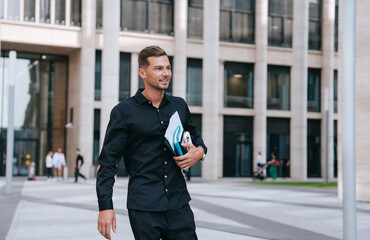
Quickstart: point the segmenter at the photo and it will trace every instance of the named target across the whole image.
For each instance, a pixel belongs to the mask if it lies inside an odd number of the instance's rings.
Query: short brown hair
[[[158,57],[161,56],[167,56],[167,54],[163,49],[158,46],[150,46],[146,47],[140,51],[138,59],[139,67],[140,68],[141,68],[149,66],[148,58],[154,56]]]

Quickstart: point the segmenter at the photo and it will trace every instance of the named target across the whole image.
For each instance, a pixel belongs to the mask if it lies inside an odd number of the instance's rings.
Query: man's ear
[[[138,72],[139,76],[143,79],[146,78],[146,72],[143,70],[145,69],[139,68]]]

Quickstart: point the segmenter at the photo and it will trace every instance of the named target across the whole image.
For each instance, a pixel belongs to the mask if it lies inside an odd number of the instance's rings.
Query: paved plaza
[[[194,212],[197,226],[197,232],[199,240],[225,240],[292,239],[342,239],[343,232],[342,221],[342,202],[337,197],[337,189],[329,188],[312,188],[247,184],[248,179],[222,179],[215,181],[207,181],[197,178],[193,178],[188,187],[192,197],[191,205]],[[72,178],[67,181],[51,182],[40,176],[36,181],[28,181],[24,178],[15,177],[13,183],[13,193],[9,196],[5,195],[5,179],[0,177],[0,240],[69,240],[104,239],[95,228],[98,214],[95,189],[95,180],[82,181],[75,185]],[[130,229],[126,208],[127,178],[118,178],[114,190],[114,199],[117,217],[117,233],[113,234],[112,239],[134,239]],[[357,216],[358,238],[362,240],[369,239],[370,233],[370,203],[357,202]]]

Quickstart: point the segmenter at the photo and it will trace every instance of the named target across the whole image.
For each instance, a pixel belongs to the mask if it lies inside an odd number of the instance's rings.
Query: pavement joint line
[[[307,239],[333,240],[338,238],[331,237],[320,233],[314,232],[285,224],[264,218],[249,214],[237,211],[233,209],[218,205],[198,199],[193,199],[190,205],[221,217],[241,223],[252,227],[257,229],[257,231],[264,232],[268,232],[274,235],[276,240],[296,240],[298,235],[300,236],[300,240]],[[289,232],[289,235],[285,234]]]

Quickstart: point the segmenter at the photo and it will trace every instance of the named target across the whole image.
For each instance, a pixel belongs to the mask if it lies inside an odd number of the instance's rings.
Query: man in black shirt
[[[86,180],[86,177],[82,174],[80,173],[80,169],[82,165],[84,162],[82,155],[80,153],[80,149],[78,148],[76,148],[76,153],[77,157],[76,158],[75,175],[75,183],[79,182],[78,181],[78,178],[79,176]]]
[[[144,81],[145,89],[141,89],[132,97],[120,103],[113,108],[108,125],[102,150],[98,162],[100,166],[97,176],[97,181],[96,185],[99,208],[98,227],[99,232],[107,239],[111,239],[110,228],[116,233],[116,219],[112,201],[113,187],[117,170],[117,165],[123,156],[129,176],[127,203],[130,222],[135,239],[182,239],[186,240],[197,239],[193,214],[188,203],[190,199],[185,180],[181,170],[187,170],[204,157],[207,150],[200,135],[190,117],[190,113],[186,102],[181,98],[167,95],[164,91],[168,88],[171,77],[171,67],[166,52],[159,47],[151,46],[143,49],[139,54],[139,74]],[[185,130],[190,132],[193,144],[183,144],[189,150],[185,155],[175,158],[165,144],[164,136],[171,116],[176,110],[179,114],[180,119]]]

